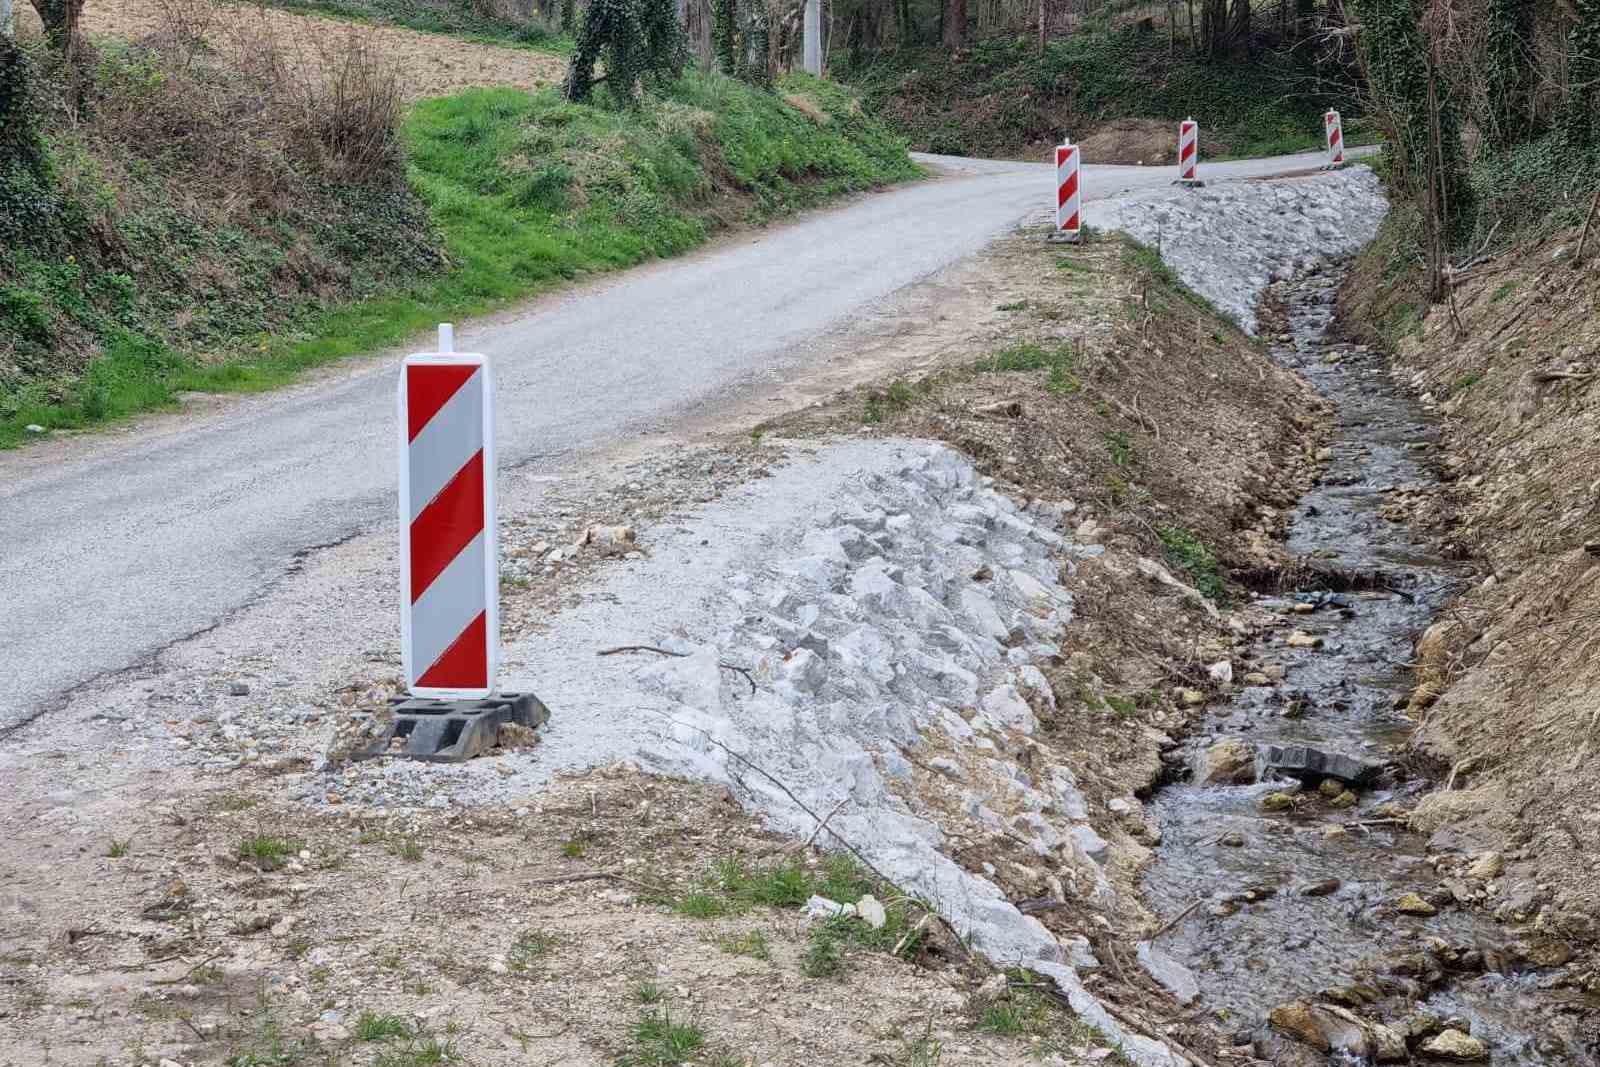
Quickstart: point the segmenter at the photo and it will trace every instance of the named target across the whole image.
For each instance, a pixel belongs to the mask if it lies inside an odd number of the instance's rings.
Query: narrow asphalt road
[[[175,432],[111,433],[59,459],[46,447],[0,456],[0,732],[46,710],[77,683],[142,662],[164,646],[205,629],[251,601],[304,551],[394,523],[394,360],[382,360],[323,385],[250,400]],[[1044,165],[924,157],[948,176],[861,199],[693,256],[588,284],[521,314],[460,331],[457,348],[492,356],[496,376],[498,453],[502,466],[605,444],[738,388],[753,376],[803,364],[812,350],[807,341],[861,309],[975,251],[1028,215],[1042,215],[1051,203],[1050,170]],[[1085,198],[1171,182],[1172,168],[1085,167]],[[1314,167],[1322,156],[1309,155],[1206,165],[1208,180],[1274,175]]]

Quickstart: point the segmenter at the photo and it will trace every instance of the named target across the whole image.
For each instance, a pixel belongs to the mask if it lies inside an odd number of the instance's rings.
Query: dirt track
[[[455,38],[394,27],[357,25],[317,16],[300,15],[242,4],[230,29],[249,22],[261,23],[297,50],[313,58],[339,34],[359,33],[404,73],[403,89],[408,100],[440,95],[475,86],[507,86],[532,89],[558,82],[564,71],[564,60],[550,54],[465,41]],[[83,25],[91,36],[102,35],[139,39],[155,34],[166,21],[165,10],[170,6],[156,0],[106,0],[86,6]],[[18,5],[19,23],[36,31],[38,21],[28,5]],[[230,40],[228,33],[209,32],[208,41]],[[174,2],[172,8],[187,9],[194,5]]]

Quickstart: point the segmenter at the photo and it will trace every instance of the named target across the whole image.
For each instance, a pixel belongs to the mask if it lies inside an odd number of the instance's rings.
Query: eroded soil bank
[[[1428,458],[1438,437],[1434,420],[1394,389],[1381,355],[1339,339],[1332,320],[1341,267],[1280,288],[1282,329],[1271,349],[1275,359],[1307,376],[1337,407],[1337,431],[1320,481],[1295,510],[1287,548],[1307,566],[1245,611],[1262,636],[1231,668],[1243,676],[1239,693],[1218,706],[1178,752],[1191,776],[1158,792],[1154,806],[1165,838],[1144,886],[1163,914],[1190,913],[1158,946],[1192,970],[1199,1004],[1231,1022],[1239,1039],[1278,1064],[1320,1064],[1326,1052],[1361,1062],[1403,1062],[1412,1057],[1525,1064],[1594,1064],[1596,1001],[1566,991],[1568,948],[1524,929],[1507,929],[1473,906],[1483,884],[1501,874],[1498,853],[1478,852],[1461,879],[1445,878],[1434,855],[1451,847],[1409,827],[1406,817],[1430,782],[1427,766],[1406,757],[1411,643],[1471,575],[1465,565],[1442,558],[1429,537],[1408,525],[1397,501],[1435,485]],[[1300,769],[1299,745],[1352,758],[1323,772]]]

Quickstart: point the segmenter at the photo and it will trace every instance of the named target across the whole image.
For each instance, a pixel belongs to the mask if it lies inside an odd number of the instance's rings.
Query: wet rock
[[[1332,987],[1318,991],[1318,996],[1323,1000],[1350,1008],[1355,1008],[1375,1002],[1380,999],[1381,994],[1374,987],[1356,984],[1346,986]]]
[[[1385,1025],[1368,1023],[1368,1031],[1373,1045],[1372,1056],[1377,1063],[1403,1063],[1409,1059],[1408,1047],[1404,1036],[1398,1031]]]
[[[1182,704],[1186,706],[1198,706],[1204,704],[1206,699],[1205,694],[1200,690],[1189,688],[1183,688],[1178,691],[1178,696]]]
[[[1536,968],[1561,967],[1572,960],[1574,953],[1570,945],[1556,939],[1541,939],[1525,944],[1517,945],[1518,953]]]
[[[1295,803],[1295,798],[1292,794],[1284,792],[1272,792],[1263,797],[1260,803],[1261,809],[1266,812],[1285,812],[1291,810]]]
[[[1266,686],[1272,684],[1272,680],[1266,674],[1259,672],[1250,672],[1243,675],[1243,680],[1246,685],[1253,686]]]
[[[1485,1043],[1456,1029],[1447,1029],[1422,1043],[1421,1050],[1429,1055],[1456,1062],[1473,1062],[1489,1059],[1489,1050]]]
[[[248,684],[238,681],[230,683],[228,690],[228,695],[233,696],[246,696],[250,694],[250,688]]]
[[[1394,905],[1397,911],[1404,914],[1426,917],[1436,915],[1438,909],[1417,893],[1411,892],[1403,895],[1396,900]]]
[[[1298,630],[1292,632],[1285,641],[1287,645],[1294,648],[1321,649],[1324,644],[1323,638]]]
[[[1275,1007],[1269,1015],[1269,1023],[1281,1032],[1324,1052],[1338,1051],[1362,1059],[1369,1055],[1372,1043],[1361,1020],[1349,1012],[1331,1005],[1312,1005],[1300,1000]]]
[[[1218,840],[1218,843],[1227,847],[1239,848],[1245,846],[1246,838],[1242,833],[1235,831],[1223,834]]]
[[[1337,795],[1329,802],[1329,806],[1336,809],[1346,809],[1354,807],[1358,804],[1358,798],[1355,793],[1348,790],[1344,790]]]
[[[1503,859],[1500,853],[1495,851],[1487,851],[1477,854],[1465,871],[1466,877],[1482,881],[1488,881],[1498,877],[1503,871]]]
[[[1338,878],[1331,878],[1310,884],[1300,891],[1302,896],[1313,897],[1327,896],[1337,891],[1342,884]]]
[[[1137,959],[1147,972],[1182,1005],[1187,1005],[1198,999],[1200,990],[1196,978],[1189,969],[1148,942],[1139,942],[1136,951]]]
[[[1444,1027],[1443,1020],[1434,1014],[1426,1012],[1414,1012],[1394,1027],[1409,1044],[1415,1044],[1424,1038],[1439,1033]]]
[[[1270,745],[1265,749],[1264,760],[1266,768],[1305,781],[1327,778],[1334,778],[1348,786],[1360,786],[1370,783],[1381,769],[1381,765],[1303,745]]]
[[[1256,781],[1256,764],[1257,754],[1254,746],[1238,738],[1227,738],[1216,743],[1205,750],[1195,776],[1196,783],[1203,785],[1248,784]]]
[[[1340,795],[1344,790],[1343,784],[1336,779],[1328,778],[1322,781],[1318,787],[1318,792],[1325,797],[1331,799]]]

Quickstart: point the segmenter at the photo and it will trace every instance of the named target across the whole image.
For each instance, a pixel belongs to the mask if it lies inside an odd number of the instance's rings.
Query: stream
[[[1362,1020],[1385,1025],[1406,1038],[1418,1063],[1436,1062],[1420,1050],[1444,1024],[1483,1043],[1494,1064],[1573,1066],[1600,1064],[1594,1009],[1538,969],[1517,962],[1515,931],[1454,903],[1427,859],[1427,840],[1373,810],[1388,801],[1409,808],[1430,785],[1399,759],[1412,723],[1397,710],[1412,684],[1404,669],[1415,639],[1469,574],[1437,554],[1405,524],[1380,518],[1378,511],[1395,487],[1429,485],[1434,477],[1418,460],[1436,438],[1430,419],[1392,388],[1381,356],[1336,339],[1333,302],[1344,271],[1337,267],[1279,287],[1293,340],[1273,343],[1273,359],[1302,373],[1338,407],[1336,436],[1324,477],[1295,510],[1288,549],[1346,571],[1382,573],[1385,588],[1341,593],[1309,588],[1256,601],[1285,618],[1233,667],[1240,674],[1285,672],[1276,684],[1243,684],[1184,742],[1180,752],[1188,768],[1205,767],[1207,749],[1225,739],[1240,738],[1259,753],[1248,784],[1201,785],[1190,775],[1158,790],[1152,801],[1164,838],[1143,886],[1147,900],[1161,916],[1195,909],[1158,942],[1158,949],[1193,972],[1202,993],[1191,1007],[1209,1012],[1261,1058],[1282,1065],[1324,1064],[1325,1055],[1268,1025],[1272,1009],[1291,1001],[1339,1005]],[[1268,746],[1288,744],[1342,754],[1385,768],[1351,796],[1312,773],[1298,780],[1265,767]],[[1373,1062],[1377,1043],[1356,1038],[1341,1054],[1334,1039],[1334,1062]],[[1405,894],[1417,893],[1436,915],[1400,914],[1394,904]],[[1290,647],[1288,637],[1297,632],[1322,647]]]

